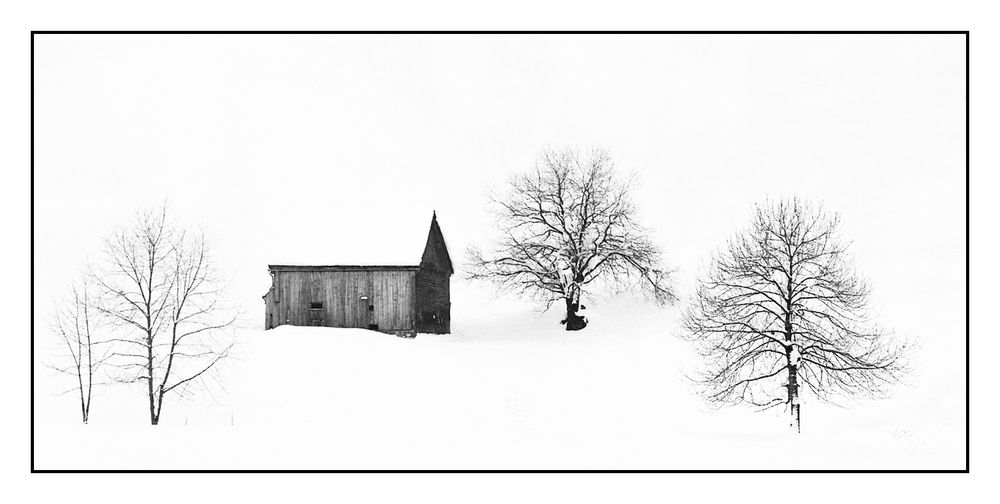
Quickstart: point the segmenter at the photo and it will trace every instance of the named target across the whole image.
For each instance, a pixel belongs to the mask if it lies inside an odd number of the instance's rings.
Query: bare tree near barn
[[[82,423],[88,424],[94,386],[99,384],[94,381],[108,357],[107,341],[100,340],[97,335],[100,321],[92,307],[91,285],[86,279],[72,285],[70,294],[56,303],[51,329],[58,339],[58,364],[48,364],[51,369],[71,377],[75,383],[67,392],[77,392],[79,399]]]
[[[611,159],[604,151],[595,150],[584,156],[572,150],[554,151],[548,150],[541,155],[533,170],[513,177],[506,195],[491,198],[500,237],[493,252],[488,254],[475,247],[468,249],[468,278],[492,281],[499,289],[534,296],[548,308],[557,301],[565,302],[566,317],[563,321],[567,330],[582,330],[588,322],[578,314],[584,292],[596,283],[617,291],[635,288],[651,295],[658,303],[673,302],[676,296],[668,284],[670,272],[661,264],[661,253],[636,220],[636,208],[630,198],[634,180],[618,178]]]
[[[95,271],[93,276],[104,292],[98,306],[100,312],[118,324],[123,332],[115,339],[114,365],[119,369],[119,382],[144,384],[151,424],[159,424],[167,394],[185,395],[191,393],[191,386],[204,380],[229,353],[232,345],[228,332],[236,320],[236,314],[224,306],[219,283],[204,235],[191,235],[170,225],[165,206],[160,211],[140,213],[132,225],[117,232],[105,242],[106,269]]]
[[[793,428],[801,432],[800,390],[804,387],[820,400],[833,402],[839,397],[882,397],[903,374],[906,345],[893,343],[885,332],[873,324],[867,311],[869,286],[855,275],[838,235],[839,217],[797,198],[758,205],[751,227],[732,238],[724,252],[714,257],[706,277],[702,279],[684,320],[685,338],[694,343],[707,363],[704,373],[696,379],[708,401],[720,404],[744,403],[764,409],[787,404]]]

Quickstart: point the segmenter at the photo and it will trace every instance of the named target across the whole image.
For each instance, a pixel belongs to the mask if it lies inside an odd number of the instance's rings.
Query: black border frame
[[[30,300],[32,323],[30,334],[31,341],[30,364],[30,473],[37,473],[726,473],[970,473],[970,447],[969,328],[969,233],[970,229],[969,198],[969,121],[970,31],[698,31],[520,31],[512,30],[488,31],[261,31],[140,31],[32,30],[30,48],[31,76],[30,99],[30,183],[31,219]],[[567,35],[797,35],[965,35],[965,229],[966,233],[965,248],[965,316],[966,357],[965,388],[966,409],[965,469],[867,470],[821,469],[729,470],[680,469],[676,470],[610,470],[606,469],[564,470],[463,469],[377,470],[354,469],[344,470],[271,470],[265,469],[233,470],[219,469],[203,470],[163,469],[36,469],[34,455],[35,420],[34,415],[34,321],[35,317],[34,296],[34,153],[34,51],[35,35],[353,35]]]

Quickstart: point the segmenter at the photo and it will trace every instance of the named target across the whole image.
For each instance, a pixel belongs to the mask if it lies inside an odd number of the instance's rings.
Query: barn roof
[[[274,271],[362,271],[385,270],[416,270],[420,267],[416,265],[320,265],[268,265],[269,270]]]

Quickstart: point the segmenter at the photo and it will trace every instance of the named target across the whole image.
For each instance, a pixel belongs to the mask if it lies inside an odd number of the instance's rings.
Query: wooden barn
[[[409,266],[387,265],[326,265],[320,266],[268,265],[273,282],[265,297],[265,330],[282,325],[341,327],[370,329],[405,336],[414,336],[417,332],[430,333],[450,333],[450,278],[453,273],[452,263],[435,213],[432,217],[426,243],[419,265]]]

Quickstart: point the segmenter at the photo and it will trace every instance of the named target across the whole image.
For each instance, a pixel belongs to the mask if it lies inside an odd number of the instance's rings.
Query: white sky
[[[964,243],[964,39],[958,36],[99,36],[41,36],[36,39],[36,258],[48,266],[35,274],[40,293],[55,284],[98,247],[98,239],[137,208],[167,200],[182,222],[205,225],[217,238],[224,265],[242,281],[266,284],[266,263],[417,262],[432,209],[436,209],[457,263],[465,246],[488,236],[485,194],[490,186],[502,185],[510,172],[527,168],[544,146],[606,147],[623,170],[637,171],[643,184],[636,195],[645,219],[683,278],[697,269],[700,259],[746,221],[750,205],[768,195],[797,194],[820,200],[842,213],[862,270],[871,276],[877,293],[933,293],[960,280]]]
[[[795,192],[841,213],[859,271],[872,282],[874,303],[883,323],[905,336],[919,336],[924,344],[917,361],[922,398],[935,397],[956,420],[964,414],[965,262],[964,39],[960,36],[540,36],[90,36],[35,37],[35,301],[41,308],[99,248],[100,238],[138,209],[167,200],[180,222],[205,226],[216,237],[218,261],[233,278],[233,292],[255,318],[262,318],[268,263],[418,263],[432,210],[436,210],[459,274],[466,245],[487,241],[492,234],[484,200],[489,187],[501,187],[510,172],[528,168],[541,148],[570,146],[606,148],[622,170],[636,171],[642,183],[634,196],[668,263],[677,268],[677,287],[685,298],[703,261],[748,220],[753,202]],[[456,324],[490,308],[462,302],[463,291],[478,295],[453,278]]]

